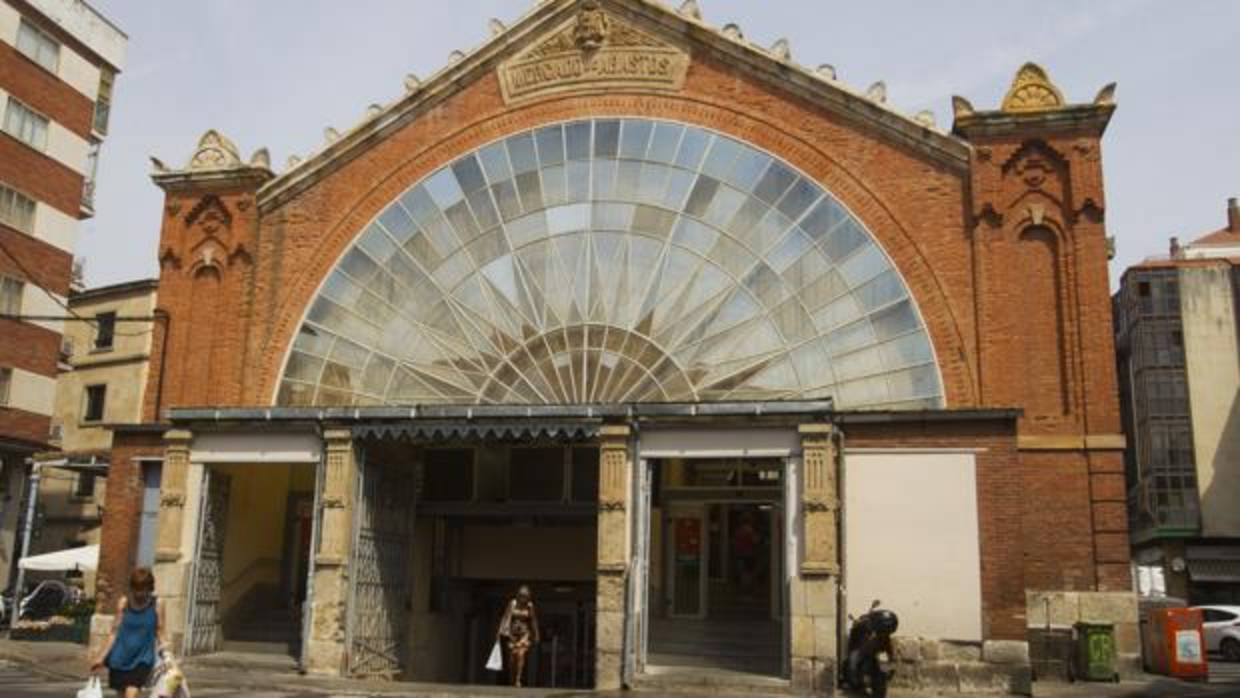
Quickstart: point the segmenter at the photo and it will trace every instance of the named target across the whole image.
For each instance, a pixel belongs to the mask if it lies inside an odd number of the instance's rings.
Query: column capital
[[[184,429],[171,429],[163,433],[163,439],[169,447],[178,446],[188,446],[189,442],[193,440],[193,434],[190,430]]]
[[[352,431],[348,429],[333,428],[324,430],[323,434],[323,438],[329,445],[334,446],[346,445],[352,442],[353,436]]]
[[[631,433],[631,428],[626,424],[605,424],[600,427],[599,435],[602,440],[607,441],[627,439]]]
[[[798,432],[802,437],[825,436],[830,436],[835,432],[835,428],[833,424],[827,423],[807,423],[798,426]]]

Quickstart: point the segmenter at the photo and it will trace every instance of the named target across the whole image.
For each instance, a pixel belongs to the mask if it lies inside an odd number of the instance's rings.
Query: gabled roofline
[[[695,18],[687,17],[651,0],[603,0],[610,6],[620,5],[648,23],[714,51],[719,58],[780,89],[828,109],[857,126],[873,129],[902,145],[910,147],[959,172],[967,172],[971,146],[961,138],[934,129],[891,108],[875,102],[836,81],[788,60],[782,59],[741,38],[733,38]],[[363,152],[377,140],[381,140],[403,128],[429,110],[450,98],[461,84],[470,83],[497,68],[502,59],[515,52],[526,39],[551,30],[578,4],[578,0],[545,0],[475,50],[446,66],[400,99],[371,116],[310,157],[266,183],[258,193],[258,206],[264,212],[280,206]]]

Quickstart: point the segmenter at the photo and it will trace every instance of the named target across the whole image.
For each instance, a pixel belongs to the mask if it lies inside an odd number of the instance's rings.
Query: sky
[[[1170,235],[1189,240],[1225,226],[1227,198],[1240,195],[1240,3],[1229,0],[942,0],[930,4],[921,0],[699,0],[707,23],[739,23],[748,39],[764,47],[788,37],[798,64],[834,64],[840,80],[862,91],[876,80],[886,81],[889,105],[909,114],[931,108],[945,127],[951,124],[950,96],[963,95],[978,109],[997,108],[1017,69],[1028,59],[1044,65],[1069,102],[1090,102],[1104,84],[1118,82],[1117,111],[1103,141],[1108,233],[1118,240],[1111,278],[1147,256],[1166,253]],[[175,167],[185,165],[203,132],[214,127],[235,142],[246,160],[258,147],[269,147],[277,172],[291,155],[303,156],[320,148],[328,125],[345,132],[361,120],[369,103],[388,104],[401,96],[406,73],[428,76],[441,68],[455,49],[468,51],[486,41],[491,16],[510,23],[537,0],[93,0],[92,4],[129,34],[128,61],[117,83],[109,135],[101,153],[95,217],[83,225],[78,248],[89,287],[155,276],[162,193],[149,179],[151,154]]]

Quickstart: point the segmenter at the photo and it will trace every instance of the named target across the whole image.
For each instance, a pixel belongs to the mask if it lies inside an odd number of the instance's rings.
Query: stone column
[[[358,466],[350,430],[332,429],[324,433],[325,464],[322,474],[322,481],[316,484],[321,488],[320,538],[317,549],[313,551],[314,579],[311,603],[311,626],[307,650],[307,672],[324,675],[343,675],[347,669],[346,629],[349,599],[349,565],[352,556],[354,503]]]
[[[164,606],[166,636],[174,648],[181,648],[186,628],[190,575],[193,559],[192,550],[185,550],[186,508],[192,434],[189,430],[173,429],[164,433],[165,450],[161,476],[160,504],[154,570],[158,594]],[[193,537],[188,537],[192,544],[197,544]]]
[[[623,659],[623,643],[625,631],[625,589],[628,565],[628,518],[631,469],[629,446],[630,428],[626,425],[604,425],[601,432],[598,527],[596,633],[596,690],[615,690],[621,688]]]
[[[792,684],[795,689],[806,692],[831,693],[835,684],[837,649],[837,591],[840,573],[838,530],[840,503],[836,471],[838,455],[832,425],[816,423],[799,426],[802,448],[802,500],[799,504],[803,529],[803,549],[797,577],[792,582],[790,603]]]

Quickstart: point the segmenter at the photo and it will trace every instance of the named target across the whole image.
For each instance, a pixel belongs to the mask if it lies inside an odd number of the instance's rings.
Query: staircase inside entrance
[[[652,620],[649,641],[648,665],[664,667],[686,667],[721,670],[778,677],[782,672],[783,643],[780,623],[771,619],[767,599],[763,596],[743,593],[724,583],[711,583],[711,611],[706,619],[687,619],[665,618]]]

